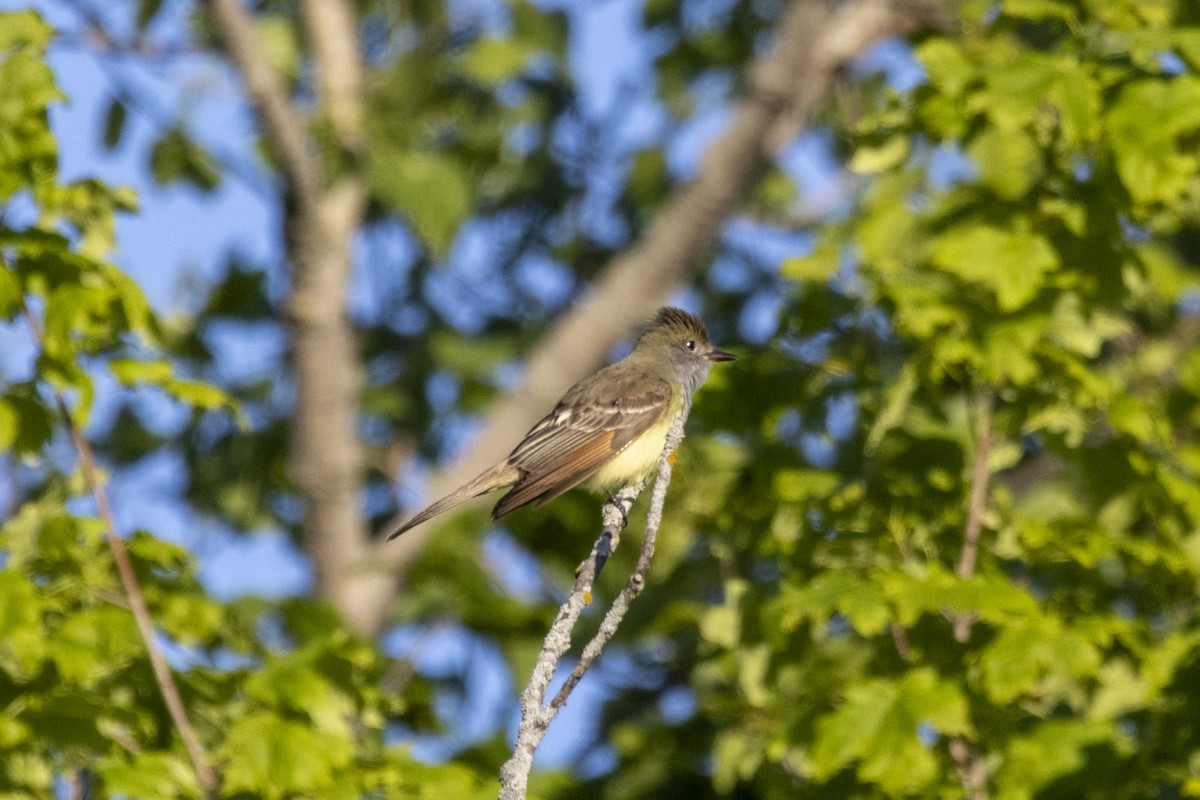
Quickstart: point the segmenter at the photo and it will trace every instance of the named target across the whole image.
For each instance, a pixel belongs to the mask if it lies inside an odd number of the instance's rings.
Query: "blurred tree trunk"
[[[252,18],[238,0],[214,0],[212,6],[229,56],[241,73],[280,166],[284,182],[285,244],[292,279],[287,303],[296,383],[291,470],[305,508],[303,531],[306,549],[314,565],[317,594],[334,604],[360,630],[376,623],[355,614],[362,604],[356,601],[352,566],[362,560],[369,540],[358,504],[361,470],[356,421],[361,386],[360,361],[353,325],[348,309],[348,287],[353,268],[353,240],[363,221],[366,191],[356,168],[362,147],[363,71],[353,9],[342,0],[309,0],[303,4],[302,15],[313,56],[316,99],[315,115],[332,130],[337,159],[322,159],[309,133],[309,120],[294,107],[286,89],[257,42]],[[322,163],[347,163],[340,175],[326,175]]]

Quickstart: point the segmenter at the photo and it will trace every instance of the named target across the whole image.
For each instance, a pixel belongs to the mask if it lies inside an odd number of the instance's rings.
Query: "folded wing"
[[[520,471],[521,477],[511,491],[502,498],[493,511],[493,517],[497,518],[529,502],[543,503],[582,483],[662,419],[670,407],[672,394],[670,384],[662,380],[643,380],[638,381],[638,391],[632,394],[615,392],[621,399],[611,403],[587,402],[568,394],[554,410],[536,425],[509,457],[509,462]]]

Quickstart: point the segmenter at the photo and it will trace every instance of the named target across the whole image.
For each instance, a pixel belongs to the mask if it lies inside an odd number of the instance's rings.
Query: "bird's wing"
[[[509,463],[518,468],[523,475],[512,490],[500,500],[493,512],[493,517],[499,517],[520,506],[532,501],[545,502],[586,480],[661,419],[670,406],[672,394],[670,383],[658,379],[633,395],[624,395],[614,403],[575,403],[568,397],[532,429],[509,457]]]

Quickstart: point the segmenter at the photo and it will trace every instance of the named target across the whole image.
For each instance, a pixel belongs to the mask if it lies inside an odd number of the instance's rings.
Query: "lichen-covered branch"
[[[614,548],[631,506],[645,485],[645,480],[621,490],[606,503],[602,511],[603,530],[590,555],[580,565],[576,582],[571,593],[561,607],[548,633],[520,702],[522,718],[512,756],[501,770],[500,800],[521,800],[525,797],[534,755],[549,726],[575,687],[615,633],[631,602],[642,590],[654,550],[657,531],[661,523],[666,493],[670,481],[674,455],[683,437],[683,415],[678,415],[672,424],[659,463],[648,516],[644,542],[634,571],[606,614],[598,631],[585,648],[579,661],[564,685],[549,704],[544,703],[548,688],[561,658],[570,647],[572,631],[583,609],[591,600],[592,585],[606,549]]]

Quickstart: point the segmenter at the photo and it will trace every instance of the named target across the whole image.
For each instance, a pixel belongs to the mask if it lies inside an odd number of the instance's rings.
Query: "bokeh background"
[[[581,491],[493,523],[481,504],[384,545],[388,524],[502,456],[572,382],[627,350],[631,331],[665,302],[702,314],[717,342],[742,358],[715,373],[692,413],[647,590],[539,749],[531,795],[548,798],[1185,797],[1200,794],[1200,447],[1199,280],[1200,9],[1193,2],[699,0],[311,2],[0,2],[0,243],[6,263],[0,301],[0,752],[0,787],[12,797],[199,797],[205,792],[150,675],[56,393],[86,432],[106,473],[108,496],[222,797],[492,797],[518,721],[517,699],[546,629],[598,530],[598,499]],[[576,639],[589,634],[633,565],[642,516],[636,515]]]

